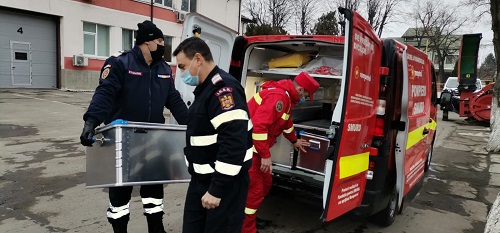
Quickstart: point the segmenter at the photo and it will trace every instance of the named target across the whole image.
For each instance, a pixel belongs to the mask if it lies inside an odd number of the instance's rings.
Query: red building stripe
[[[104,63],[104,60],[94,59],[89,58],[88,61],[88,66],[73,66],[73,58],[71,57],[64,57],[64,69],[67,70],[87,70],[100,71]]]
[[[147,4],[134,1],[130,0],[90,0],[92,1],[86,0],[74,0],[79,2],[111,9],[132,13],[146,16],[151,17],[151,6]],[[154,7],[153,12],[154,19],[155,18],[171,22],[177,22],[176,15],[172,10],[162,8],[158,7]]]

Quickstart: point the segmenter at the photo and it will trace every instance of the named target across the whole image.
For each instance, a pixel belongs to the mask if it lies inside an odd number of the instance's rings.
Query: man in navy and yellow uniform
[[[83,146],[92,146],[93,141],[94,129],[103,122],[107,124],[117,119],[140,122],[165,123],[163,112],[165,107],[169,109],[177,121],[181,124],[187,124],[187,107],[180,97],[180,93],[175,89],[170,66],[163,60],[164,50],[163,32],[150,21],[145,21],[138,24],[136,44],[132,50],[123,52],[121,55],[108,58],[102,68],[99,83],[88,109],[83,118],[85,122],[83,131],[80,139]],[[165,233],[162,221],[163,213],[163,185],[142,185],[140,192],[144,209],[144,214],[147,218],[149,233]],[[107,211],[108,220],[112,225],[114,232],[127,232],[127,226],[129,219],[129,212],[132,186],[126,187],[115,187],[109,188],[109,207]]]
[[[194,91],[195,99],[188,112],[188,121],[185,153],[189,171],[192,176],[187,193],[186,198],[183,222],[183,233],[229,233],[240,232],[245,215],[244,210],[249,181],[248,170],[251,165],[252,152],[251,123],[247,106],[244,89],[236,79],[215,65],[209,46],[201,39],[194,36],[183,41],[174,51],[183,82],[196,87]]]

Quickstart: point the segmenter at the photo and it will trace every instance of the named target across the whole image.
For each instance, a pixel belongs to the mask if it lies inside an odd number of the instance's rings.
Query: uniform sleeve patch
[[[280,112],[283,110],[283,105],[284,107],[283,100],[282,102],[281,100],[277,102],[276,105],[276,109],[279,113]]]
[[[219,102],[220,100],[222,110],[229,110],[235,107],[234,99],[231,93],[229,93],[219,96]]]
[[[138,71],[136,71],[128,70],[128,74],[130,74],[136,76],[142,76],[143,73]]]
[[[171,75],[158,75],[158,78],[161,78],[166,79],[171,77]]]
[[[233,89],[230,87],[222,87],[224,88],[221,88],[217,91],[215,92],[215,96],[219,97],[220,96],[225,93],[232,93]]]
[[[101,74],[101,78],[104,79],[106,79],[108,77],[110,70],[109,66],[108,68],[105,68]]]

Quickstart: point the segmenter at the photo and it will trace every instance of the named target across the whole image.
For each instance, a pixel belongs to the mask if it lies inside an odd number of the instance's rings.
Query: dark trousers
[[[245,217],[245,213],[244,212],[249,182],[249,178],[247,173],[236,176],[232,183],[228,185],[221,198],[220,206],[210,210],[206,209],[202,206],[201,199],[208,189],[210,184],[209,182],[203,182],[193,177],[192,178],[187,191],[183,221],[183,233],[237,233],[241,232],[243,221]]]
[[[162,218],[164,213],[163,210],[163,199],[164,197],[163,184],[157,185],[145,185],[141,186],[140,191],[144,210],[144,214],[147,218],[149,232],[157,232],[154,229],[158,228],[159,233],[163,231],[163,227]],[[130,214],[129,211],[131,195],[133,186],[127,186],[125,187],[113,187],[109,188],[109,196],[110,206],[107,211],[108,221],[112,224],[114,228],[126,228],[128,223]]]

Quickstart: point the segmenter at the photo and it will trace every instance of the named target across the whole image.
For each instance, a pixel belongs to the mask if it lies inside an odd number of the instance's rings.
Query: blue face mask
[[[305,102],[306,101],[305,97],[304,97],[300,98],[300,99],[298,103],[299,104],[301,104]]]
[[[196,76],[192,76],[189,71],[191,64],[190,67],[187,69],[182,73],[181,74],[181,78],[185,84],[192,86],[197,86],[198,84],[199,77],[198,74]],[[199,70],[198,68],[198,72],[199,74]],[[191,63],[192,65],[192,62]]]

